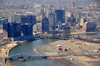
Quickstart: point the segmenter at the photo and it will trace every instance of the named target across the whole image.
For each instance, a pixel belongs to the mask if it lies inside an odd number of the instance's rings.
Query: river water
[[[14,55],[15,54],[22,53],[34,55],[38,55],[39,54],[35,53],[33,49],[34,49],[43,45],[45,45],[58,40],[54,39],[41,39],[39,40],[38,40],[31,42],[26,43],[22,45],[17,46],[16,48],[12,49],[9,55]],[[15,66],[70,66],[70,65],[62,63],[54,62],[50,60],[44,59],[36,59],[32,60],[28,60],[24,62],[21,62],[17,60],[16,60],[11,63]]]

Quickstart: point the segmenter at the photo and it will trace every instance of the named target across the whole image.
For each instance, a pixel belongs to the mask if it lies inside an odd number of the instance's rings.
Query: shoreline
[[[75,45],[74,42],[63,40],[58,40],[60,41],[56,41],[46,45],[38,47],[38,48],[33,49],[37,54],[47,56],[51,56],[46,59],[52,60],[56,62],[66,63],[71,65],[72,66],[81,66],[79,65],[86,66],[92,66],[93,63],[90,64],[86,62],[100,62],[100,58],[96,57],[98,58],[87,57],[89,56],[84,56],[84,53],[86,55],[87,55],[86,52],[81,49],[81,50],[78,48],[76,43],[79,41],[75,41]],[[87,49],[87,51],[90,51],[90,49],[94,49],[94,50],[96,49],[92,47],[96,46],[95,47],[97,46],[98,48],[98,44],[92,43],[88,43],[87,45],[81,44],[83,45],[79,44],[85,49]],[[70,48],[71,50],[70,52],[70,50],[66,52],[64,51],[60,51],[56,50],[56,48],[58,44],[61,45],[66,48]],[[80,54],[78,55],[80,56],[75,55],[77,56],[72,55],[75,54]],[[88,48],[88,46],[90,46],[91,44],[91,48]],[[53,56],[58,56],[56,57],[51,57]],[[81,56],[79,55],[83,55],[83,56]],[[73,58],[73,60],[70,59]],[[65,44],[66,43],[68,44]],[[71,45],[68,45],[69,44]],[[56,53],[58,54],[55,54]]]
[[[4,45],[3,46],[2,50],[1,51],[2,53],[0,55],[3,59],[3,57],[8,57],[11,50],[18,46],[23,44],[27,42],[23,42],[19,44],[15,43],[11,43]],[[13,64],[7,59],[6,63],[4,64],[8,66],[13,66]],[[6,48],[5,49],[5,47],[6,47]],[[2,63],[2,62],[1,61],[1,63]]]
[[[75,65],[69,61],[72,61],[70,60],[64,60],[63,57],[59,59],[58,60],[58,56],[57,58],[53,57],[49,58],[51,57],[47,58],[47,59],[52,60],[54,61],[63,63],[64,62],[64,63],[68,63],[72,66]],[[7,56],[9,56],[9,54],[12,49],[22,44],[26,43],[27,42],[22,42],[21,44],[17,44],[14,46],[12,46],[9,50],[8,48],[9,51],[7,52]],[[37,48],[34,49],[34,50],[37,54],[42,55],[41,53],[37,51]],[[53,45],[54,42],[53,42],[51,43],[49,44],[52,45]],[[72,58],[71,55],[68,59]],[[46,45],[41,45],[44,46]],[[60,40],[59,39],[59,41],[60,41]],[[56,42],[56,41],[55,40],[55,42]],[[12,43],[12,45],[13,45],[13,44]],[[48,44],[47,43],[47,45],[48,45]],[[40,45],[40,47],[41,47],[41,46]],[[63,62],[62,62],[62,61],[63,61]]]
[[[18,46],[23,44],[27,42],[23,42],[19,44],[18,44],[10,49],[8,53],[7,53],[9,57],[9,55],[10,51]]]
[[[55,62],[60,62],[60,63],[63,63],[73,66],[75,65],[68,61],[66,62],[67,61],[61,60],[58,57],[55,58],[55,57],[47,57],[48,60],[51,60]],[[39,53],[36,49],[33,50],[36,52],[37,54],[42,55],[42,54]],[[60,60],[60,61],[59,61]]]
[[[80,34],[91,34],[100,33],[100,32],[83,32],[85,33],[81,32],[71,32],[71,35]]]

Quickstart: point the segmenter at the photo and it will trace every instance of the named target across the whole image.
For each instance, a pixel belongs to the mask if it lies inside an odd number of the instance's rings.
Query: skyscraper
[[[41,6],[36,8],[36,17],[37,21],[38,21],[42,22],[42,18],[43,19],[45,15],[44,10],[44,6],[42,4]]]
[[[55,23],[65,23],[65,10],[55,10]]]
[[[14,16],[14,21],[18,22],[16,23],[21,23],[21,14],[17,14],[15,15]]]
[[[49,12],[48,18],[49,22],[49,31],[53,29],[50,28],[55,25],[55,14],[53,12]]]
[[[21,17],[21,23],[32,23],[31,20],[32,18],[24,15],[22,16]]]
[[[42,19],[42,32],[48,32],[49,30],[49,21],[47,17],[44,17],[44,19]]]
[[[50,4],[47,8],[46,13],[47,19],[50,11],[51,11],[51,7]]]
[[[7,22],[9,23],[4,23],[3,26],[3,39],[7,39],[13,37],[13,38],[18,37],[22,36],[21,35],[21,24],[20,23],[10,22],[12,23]]]
[[[30,17],[31,24],[34,24],[32,25],[36,24],[36,15],[27,15],[27,17]]]
[[[10,29],[9,31],[10,27],[9,29],[10,24],[8,23],[3,23],[3,39],[8,39],[9,36],[10,38]]]
[[[69,3],[69,7],[76,7],[76,2],[72,1],[70,2]]]
[[[21,35],[23,36],[32,35],[32,33],[33,29],[31,28],[33,28],[32,25],[33,24],[24,23],[22,24],[21,25]]]

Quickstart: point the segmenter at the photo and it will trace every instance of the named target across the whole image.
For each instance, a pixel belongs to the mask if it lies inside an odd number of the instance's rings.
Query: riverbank
[[[91,34],[100,33],[100,32],[71,32],[71,35],[78,34]]]
[[[98,56],[96,57],[94,56],[99,54],[100,56],[100,52],[96,53],[98,52],[94,52],[94,51],[98,50],[97,48],[100,47],[100,45],[95,43],[85,42],[78,40],[73,40],[75,41],[69,40],[58,40],[60,41],[53,42],[49,44],[45,45],[42,46],[35,49],[34,49],[36,53],[40,54],[38,55],[51,56],[62,56],[60,57],[50,57],[47,59],[51,59],[51,60],[60,62],[64,61],[65,63],[69,63],[76,66],[93,66],[93,64],[97,64],[97,66],[99,66],[99,64],[97,63],[93,63],[95,62],[99,62],[100,64],[100,57]],[[60,45],[65,48],[69,48],[71,50],[65,51],[63,51],[57,50],[57,45]],[[93,52],[92,53],[91,50],[93,50]],[[87,63],[90,62],[92,63]],[[92,60],[94,61],[91,61]]]
[[[11,50],[19,45],[23,44],[24,42],[19,43],[21,44],[17,44],[17,42],[11,42],[11,43],[3,45],[2,47],[1,45],[0,52],[0,57],[4,58],[2,57],[8,57],[9,55],[9,53]],[[8,59],[6,65],[7,66],[12,66],[12,65]],[[2,66],[2,59],[0,59],[0,62]]]

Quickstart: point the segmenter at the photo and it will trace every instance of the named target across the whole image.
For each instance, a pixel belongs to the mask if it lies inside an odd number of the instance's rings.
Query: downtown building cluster
[[[53,27],[57,31],[63,30],[64,27],[69,26],[71,29],[71,31],[75,31],[88,32],[94,32],[99,31],[100,26],[98,25],[100,25],[99,20],[100,22],[100,10],[97,8],[99,8],[96,2],[94,3],[88,3],[88,1],[86,5],[83,5],[84,3],[81,4],[74,1],[71,1],[70,3],[69,1],[67,5],[63,4],[62,5],[60,4],[45,4],[43,5],[34,3],[36,4],[32,5],[33,3],[22,4],[25,6],[23,7],[22,5],[20,9],[19,7],[18,10],[14,9],[16,10],[8,11],[11,9],[7,9],[7,13],[4,11],[0,12],[0,17],[1,15],[0,21],[0,25],[4,24],[3,23],[8,26],[7,29],[4,25],[3,28],[4,28],[3,31],[4,31],[3,36],[4,39],[7,39],[11,37],[11,38],[23,36],[23,37],[25,36],[32,35],[33,32],[41,32],[45,33],[46,31],[46,33],[52,31]],[[19,24],[19,31],[16,31],[14,30],[18,28],[14,26],[18,26]],[[7,19],[3,17],[3,16],[7,16]],[[13,33],[13,36],[9,34],[12,33]],[[29,5],[29,7],[27,6],[25,5]],[[17,4],[17,3],[16,1],[15,4]],[[15,6],[17,7],[19,5]],[[13,15],[10,14],[14,13],[13,14]],[[32,15],[29,14],[31,13]],[[15,34],[17,33],[18,35]],[[24,14],[26,15],[23,15]],[[21,34],[18,34],[19,33]],[[17,36],[14,36],[15,35]]]
[[[7,40],[28,40],[29,38],[27,37],[31,36],[30,39],[32,37],[33,31],[33,25],[35,24],[36,20],[36,16],[34,15],[23,15],[17,14],[13,16],[13,20],[15,21],[7,22],[3,23],[3,39]],[[22,38],[23,38],[24,39],[22,39]]]

